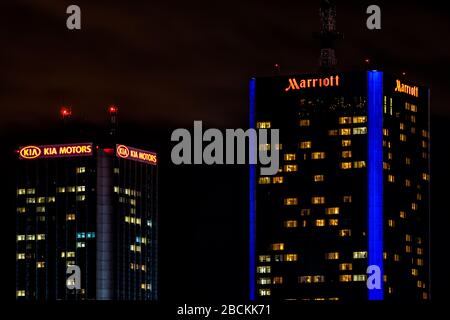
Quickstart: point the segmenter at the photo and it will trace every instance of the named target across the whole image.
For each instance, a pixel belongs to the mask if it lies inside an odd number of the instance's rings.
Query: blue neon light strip
[[[249,245],[249,297],[251,301],[255,301],[256,289],[256,243],[255,245],[256,237],[256,169],[256,165],[250,163],[249,174]],[[255,128],[255,99],[256,79],[253,77],[250,81],[250,99],[249,122],[249,128]],[[249,153],[255,155],[256,149],[255,143],[249,142]],[[248,158],[252,159],[252,155]]]
[[[384,300],[383,261],[383,148],[382,144],[383,138],[383,106],[382,102],[383,92],[383,72],[375,71],[368,71],[367,75],[368,91],[368,265],[376,265],[380,268],[381,274],[381,289],[368,289],[368,300]]]

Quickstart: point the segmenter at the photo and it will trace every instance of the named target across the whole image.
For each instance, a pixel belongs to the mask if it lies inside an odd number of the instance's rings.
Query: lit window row
[[[348,275],[340,275],[339,277],[339,281],[342,282],[350,282],[355,281],[353,282],[362,281],[366,281],[367,276],[363,274],[357,275],[352,275],[346,274]]]
[[[271,294],[271,289],[267,288],[262,288],[258,290],[258,295],[261,296],[270,296]]]
[[[257,122],[256,127],[259,129],[270,129],[271,127],[271,122],[269,121],[266,121],[262,122]]]
[[[311,159],[315,159],[313,160],[320,159],[325,159],[326,157],[326,156],[325,152],[312,152],[311,155]]]
[[[146,267],[147,266],[138,264],[132,263],[130,263],[130,269],[133,270],[139,270],[146,271]]]
[[[27,194],[30,195],[34,195],[36,192],[37,191],[33,188],[24,189],[26,188],[19,188],[21,189],[17,189],[17,195],[23,195]]]
[[[270,255],[259,255],[259,262],[270,262],[271,260],[271,259]]]
[[[61,258],[67,257],[68,258],[74,258],[76,253],[74,251],[66,252],[62,251],[64,252],[61,252]]]
[[[25,297],[25,290],[17,290],[16,292],[16,296],[19,297]]]
[[[285,206],[286,205],[289,206],[293,205],[297,205],[298,203],[298,198],[285,198],[283,202]]]
[[[84,242],[77,242],[76,244],[76,248],[85,248],[86,247],[86,243]]]
[[[335,260],[339,259],[339,252],[329,252],[325,254],[325,259],[328,260]]]
[[[406,102],[405,105],[405,110],[411,111],[413,112],[417,112],[417,106],[408,102]]]
[[[314,182],[323,182],[324,180],[324,175],[314,175],[313,178]]]
[[[352,162],[341,162],[340,165],[340,169],[344,169],[343,170],[355,168],[355,169],[364,168],[366,167],[366,162],[364,161],[356,161]],[[351,153],[350,151],[350,155],[351,157]]]
[[[76,215],[73,213],[68,214],[66,216],[66,220],[68,221],[72,221],[76,219]]]
[[[284,160],[287,161],[292,161],[296,160],[296,154],[284,154]]]
[[[86,191],[86,187],[84,186],[70,186],[66,187],[57,187],[56,190],[57,193],[65,193],[65,192],[69,193],[80,192],[84,192]]]
[[[146,237],[142,237],[136,236],[135,242],[138,243],[147,244],[147,239]]]
[[[77,167],[76,170],[77,175],[78,174],[87,172],[86,171],[86,167]]]
[[[144,290],[151,290],[151,284],[141,283],[141,289]]]
[[[367,258],[367,251],[355,251],[357,252],[353,252],[353,258],[356,259],[362,259]]]
[[[271,247],[273,251],[280,251],[284,250],[284,243],[273,243]]]
[[[26,240],[30,241],[39,240],[45,240],[45,234],[30,234],[28,235],[17,235],[17,241],[22,241]]]
[[[309,149],[313,146],[312,145],[311,141],[304,141],[300,142],[300,145],[299,145],[301,149]]]
[[[141,252],[141,246],[132,244],[131,246],[130,244],[130,251],[137,252]]]
[[[311,203],[314,204],[324,204],[325,202],[325,197],[321,196],[316,196],[311,198]]]
[[[125,222],[133,224],[141,225],[141,218],[138,218],[127,216],[124,217]]]
[[[298,282],[301,283],[321,283],[325,282],[325,276],[321,275],[313,275],[311,276],[302,276],[298,277]]]
[[[355,123],[366,123],[367,121],[367,117],[365,116],[354,116],[353,118],[348,116],[346,117],[339,117],[339,124],[351,124],[352,122]]]
[[[266,274],[271,273],[271,266],[258,266],[257,269],[257,273],[262,274]]]
[[[95,238],[95,232],[77,232],[76,237],[78,239],[88,238],[87,239]]]
[[[299,123],[299,124],[301,127],[305,127],[310,126],[310,120],[308,119],[301,119]]]

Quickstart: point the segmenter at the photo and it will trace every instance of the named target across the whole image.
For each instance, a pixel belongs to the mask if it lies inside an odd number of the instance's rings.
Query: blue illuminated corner
[[[249,297],[251,301],[255,301],[256,287],[256,238],[256,194],[256,165],[250,162],[249,166]],[[250,81],[250,99],[249,122],[249,128],[255,128],[255,99],[256,79],[253,77]],[[249,154],[256,154],[256,147],[254,143],[250,142],[249,145]],[[252,156],[249,157],[251,160]]]
[[[368,300],[384,300],[383,269],[383,147],[382,143],[383,139],[383,107],[382,103],[383,95],[383,72],[377,71],[368,71],[367,75],[368,95],[368,192],[368,264],[379,266],[381,273],[380,289],[368,289]]]

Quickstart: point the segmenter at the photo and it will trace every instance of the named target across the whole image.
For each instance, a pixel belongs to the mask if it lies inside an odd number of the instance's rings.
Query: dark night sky
[[[247,126],[248,79],[253,75],[271,74],[274,63],[280,63],[282,73],[316,71],[319,45],[311,34],[319,29],[318,1],[219,1],[82,1],[17,0],[2,2],[0,25],[0,137],[3,144],[11,144],[45,132],[51,134],[60,104],[72,105],[75,116],[95,125],[106,123],[105,108],[109,103],[120,105],[121,119],[130,134],[141,133],[138,142],[156,147],[165,163],[161,171],[161,202],[163,254],[162,296],[168,298],[237,299],[245,297],[246,259],[246,172],[244,167],[176,167],[170,164],[170,131],[177,127],[192,127],[193,120],[204,120],[205,126],[228,128]],[[352,5],[337,0],[338,29],[345,34],[345,39],[338,47],[339,68],[343,70],[361,68],[363,59],[367,57],[379,68],[397,73],[406,71],[410,79],[430,86],[432,91],[433,149],[435,165],[432,172],[438,172],[433,189],[433,214],[446,216],[444,221],[438,219],[435,266],[437,292],[444,288],[443,282],[450,282],[440,261],[439,251],[448,245],[441,242],[442,222],[448,222],[449,208],[444,206],[449,157],[446,128],[450,120],[449,93],[450,48],[447,37],[450,32],[450,12],[427,1],[417,5],[410,1],[376,1],[382,11],[382,31],[370,31],[365,27],[367,0]],[[65,28],[66,7],[73,3],[80,5],[82,12],[82,31],[70,31]],[[179,270],[174,274],[168,271],[174,263]]]

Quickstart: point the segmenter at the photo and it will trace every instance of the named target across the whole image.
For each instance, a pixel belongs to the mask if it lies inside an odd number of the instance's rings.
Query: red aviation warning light
[[[118,112],[118,107],[114,105],[110,105],[108,109],[110,114],[117,114]]]
[[[60,114],[63,120],[64,119],[65,119],[71,116],[72,114],[72,112],[71,107],[63,106],[60,109]]]

